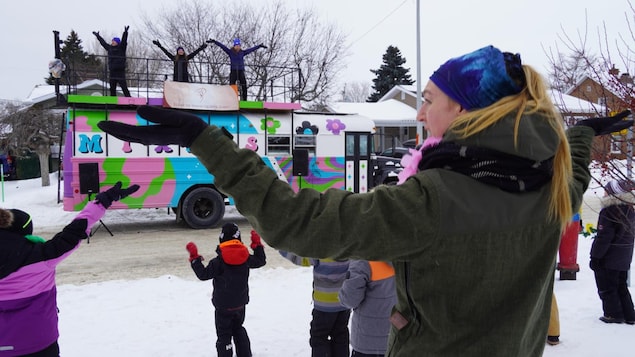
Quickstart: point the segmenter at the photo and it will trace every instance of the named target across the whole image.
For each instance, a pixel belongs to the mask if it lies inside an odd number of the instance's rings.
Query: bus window
[[[360,135],[359,140],[360,140],[359,149],[360,150],[359,155],[363,157],[365,157],[369,156],[368,149],[369,145],[368,144],[368,136]]]
[[[316,149],[316,136],[312,135],[297,135],[295,136],[294,137],[294,148],[297,149],[304,149],[308,150],[311,155],[315,155]]]
[[[347,134],[346,137],[346,150],[345,154],[347,157],[351,157],[355,155],[355,135],[351,134]]]
[[[290,155],[291,151],[290,136],[271,135],[267,137],[267,154],[270,155],[280,154],[285,155]]]

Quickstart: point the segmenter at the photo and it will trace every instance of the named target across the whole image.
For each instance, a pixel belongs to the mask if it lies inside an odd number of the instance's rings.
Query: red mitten
[[[190,253],[189,260],[191,262],[196,259],[201,258],[203,258],[198,254],[198,250],[196,244],[192,242],[188,242],[186,246],[186,250]]]
[[[261,240],[261,238],[255,230],[251,230],[251,242],[250,246],[252,249],[253,251],[256,247],[260,246],[263,246]]]

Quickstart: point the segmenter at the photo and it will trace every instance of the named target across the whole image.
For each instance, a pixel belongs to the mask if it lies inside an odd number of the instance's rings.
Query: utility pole
[[[416,81],[417,85],[416,96],[416,112],[418,112],[422,105],[421,75],[421,57],[420,38],[421,34],[420,21],[420,0],[416,0],[416,5],[416,61],[417,72]],[[423,123],[418,121],[416,123],[417,127],[416,134],[416,144],[422,144],[424,139],[423,132]]]
[[[63,42],[59,39],[59,31],[53,30],[54,36],[54,58],[62,60],[61,59],[61,55],[60,46]],[[60,94],[60,82],[59,78],[54,78],[55,91],[56,97],[56,104],[59,105],[63,103],[62,97]]]
[[[631,180],[632,178],[633,153],[633,127],[629,127],[627,133],[627,161],[626,174],[628,179]],[[629,115],[629,120],[633,119],[633,114]]]

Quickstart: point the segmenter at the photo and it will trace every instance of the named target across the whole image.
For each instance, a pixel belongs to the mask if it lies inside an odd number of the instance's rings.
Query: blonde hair
[[[480,109],[467,112],[456,118],[448,129],[460,137],[465,138],[475,135],[494,124],[507,115],[515,112],[514,143],[518,145],[518,131],[523,114],[542,113],[559,138],[559,143],[553,161],[553,175],[551,183],[551,191],[548,215],[550,219],[560,223],[563,230],[570,221],[573,215],[569,187],[572,177],[572,164],[568,141],[565,132],[562,118],[549,97],[542,76],[531,67],[527,65],[522,65],[527,84],[519,94],[505,97],[490,106]]]

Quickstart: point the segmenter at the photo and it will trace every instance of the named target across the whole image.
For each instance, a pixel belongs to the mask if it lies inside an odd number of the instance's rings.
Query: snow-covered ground
[[[167,275],[162,277],[125,281],[121,280],[97,282],[83,285],[58,285],[58,292],[62,357],[136,356],[215,356],[215,331],[211,301],[211,283],[185,279]],[[266,267],[252,271],[250,282],[250,302],[247,308],[246,327],[250,336],[254,357],[309,356],[308,332],[311,313],[311,270],[307,268],[270,268]],[[598,320],[602,312],[592,273],[588,267],[588,256],[592,239],[579,236],[578,259],[581,268],[576,280],[556,281],[555,290],[560,310],[561,330],[561,345],[546,346],[544,356],[599,356],[626,357],[635,354],[635,325],[607,325]],[[50,231],[67,223],[74,217],[75,213],[63,211],[61,204],[57,204],[56,176],[52,175],[52,186],[40,187],[40,179],[3,182],[1,207],[19,208],[28,212],[33,216],[37,233],[42,230]],[[586,196],[583,217],[592,217],[597,205],[596,189],[590,189]],[[152,214],[143,211],[130,214]],[[117,219],[118,215],[112,215],[109,220]]]

